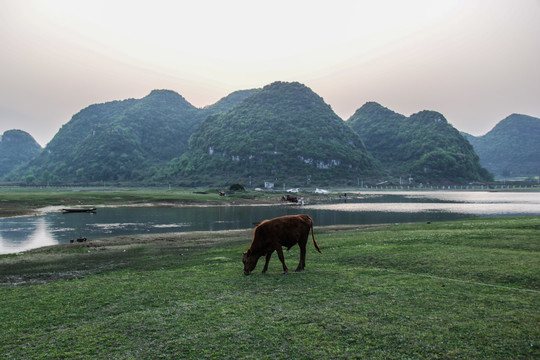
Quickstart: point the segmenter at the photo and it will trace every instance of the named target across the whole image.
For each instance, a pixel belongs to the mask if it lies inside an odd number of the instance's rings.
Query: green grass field
[[[241,253],[247,249],[251,240],[250,231],[180,234],[114,239],[40,249],[22,254],[0,256],[0,358],[5,359],[195,359],[208,358],[231,359],[540,359],[540,217],[478,219],[427,224],[408,224],[348,229],[316,228],[315,235],[323,253],[319,255],[309,243],[305,272],[282,275],[280,261],[274,255],[267,274],[260,274],[264,262],[259,264],[251,276],[243,276]],[[285,256],[289,268],[296,268],[299,248],[293,247]]]

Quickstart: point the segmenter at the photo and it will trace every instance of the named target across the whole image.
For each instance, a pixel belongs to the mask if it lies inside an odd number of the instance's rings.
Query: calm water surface
[[[307,213],[312,217],[316,226],[347,224],[370,224],[453,220],[467,217],[486,216],[540,215],[540,193],[468,192],[370,192],[366,195],[348,194],[347,199],[329,203],[307,204],[303,206],[210,206],[173,208],[161,207],[99,207],[96,214],[82,213],[63,214],[56,209],[39,216],[0,219],[0,254],[14,253],[43,246],[69,242],[70,238],[85,237],[89,239],[131,234],[222,230],[252,228],[254,222],[285,215]]]

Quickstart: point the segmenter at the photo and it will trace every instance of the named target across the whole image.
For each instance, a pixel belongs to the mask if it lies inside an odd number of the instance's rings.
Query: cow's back
[[[282,246],[291,247],[303,239],[307,239],[310,230],[312,225],[312,219],[307,215],[290,215],[264,221],[256,227],[254,239],[259,245],[268,246],[268,245],[278,243]]]

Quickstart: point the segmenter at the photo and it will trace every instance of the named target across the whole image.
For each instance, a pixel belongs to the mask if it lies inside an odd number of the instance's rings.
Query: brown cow
[[[266,261],[262,273],[266,273],[272,253],[276,250],[283,267],[284,273],[288,274],[288,269],[285,263],[282,247],[286,247],[288,250],[298,242],[300,249],[300,261],[296,271],[302,271],[305,267],[306,246],[309,233],[311,231],[313,242],[318,252],[322,253],[314,238],[313,231],[313,222],[310,216],[306,215],[293,215],[291,216],[285,216],[263,221],[254,230],[254,236],[250,248],[243,254],[244,274],[248,276],[256,266],[258,259],[262,256],[266,256]]]

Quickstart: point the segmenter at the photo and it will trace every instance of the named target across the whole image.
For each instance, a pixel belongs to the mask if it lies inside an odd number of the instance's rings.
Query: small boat
[[[65,208],[61,210],[64,213],[96,213],[96,208]]]

